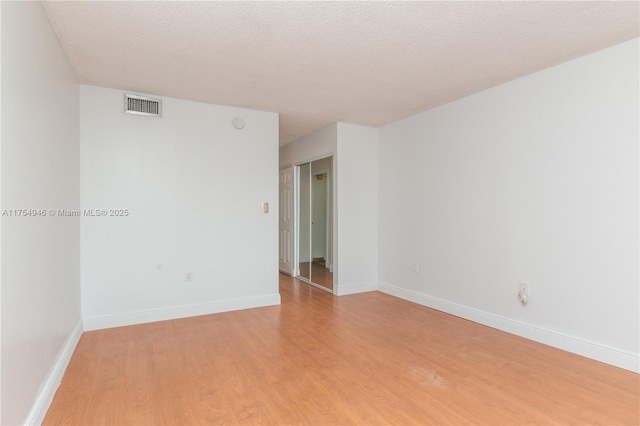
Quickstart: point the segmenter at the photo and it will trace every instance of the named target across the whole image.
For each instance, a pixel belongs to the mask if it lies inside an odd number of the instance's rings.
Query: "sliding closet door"
[[[312,260],[311,249],[311,167],[310,163],[299,165],[298,172],[299,181],[298,190],[298,276],[311,282],[311,264]]]
[[[298,277],[328,291],[333,291],[333,237],[333,189],[332,185],[333,165],[333,156],[310,162],[298,165],[298,186],[297,243],[298,251],[297,256],[298,262],[297,267]]]

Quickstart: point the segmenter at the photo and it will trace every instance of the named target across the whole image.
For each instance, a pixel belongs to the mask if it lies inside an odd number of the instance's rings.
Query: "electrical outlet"
[[[413,271],[415,272],[419,272],[419,266],[418,262],[413,262]]]
[[[184,281],[187,282],[193,282],[193,273],[189,271],[187,271],[186,273],[185,271],[185,276]]]

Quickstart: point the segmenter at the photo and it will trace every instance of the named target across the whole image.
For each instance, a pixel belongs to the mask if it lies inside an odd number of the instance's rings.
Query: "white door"
[[[290,275],[292,274],[293,240],[293,166],[285,169],[280,170],[279,177],[279,270]]]

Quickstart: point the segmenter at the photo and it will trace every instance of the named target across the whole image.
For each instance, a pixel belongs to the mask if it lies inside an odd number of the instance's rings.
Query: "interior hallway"
[[[43,424],[288,424],[639,424],[639,376],[634,373],[527,340],[377,292],[338,297],[280,273],[282,305],[89,332],[84,333]]]

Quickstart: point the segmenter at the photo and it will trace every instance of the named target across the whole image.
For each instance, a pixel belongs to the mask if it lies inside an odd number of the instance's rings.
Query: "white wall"
[[[1,242],[2,236],[2,222],[0,218],[0,380],[1,382],[2,362],[2,340],[1,338],[2,322],[1,308],[2,304],[1,278],[2,264],[2,246]],[[2,7],[0,3],[0,48],[2,45]],[[2,91],[2,56],[0,53],[0,95]],[[0,135],[0,189],[2,180],[1,178],[2,162],[1,160],[2,156],[1,144],[2,136]],[[0,425],[2,422],[2,387],[0,384]],[[2,128],[2,102],[0,102],[0,133]],[[0,196],[0,212],[2,209],[2,204],[1,193]]]
[[[638,38],[380,128],[379,183],[379,274],[382,290],[560,347],[637,371],[639,340],[639,203],[639,93]],[[520,280],[531,284],[530,304],[523,308],[515,298]],[[419,262],[419,272],[412,272],[412,262]]]
[[[40,2],[1,2],[2,12],[2,118],[1,209],[77,209],[79,205],[79,155],[78,84],[45,14]],[[80,333],[80,220],[76,217],[48,217],[2,217],[1,259],[2,301],[2,402],[2,424],[22,424],[27,421],[39,422],[56,388],[66,363]]]
[[[284,146],[280,147],[279,152],[279,163],[281,168],[324,157],[330,156],[335,154],[337,145],[337,123],[332,124],[317,130]]]
[[[339,181],[337,196],[339,232],[338,237],[338,262],[340,266],[340,283],[337,294],[347,294],[375,290],[378,283],[377,271],[378,257],[378,234],[377,230],[378,216],[377,208],[378,204],[378,131],[374,128],[343,123],[337,124],[337,173]]]
[[[278,282],[278,114],[206,104],[164,97],[161,118],[123,114],[123,91],[82,85],[80,91],[81,185],[81,205],[87,209],[129,209],[129,217],[82,217],[82,307],[85,325],[89,329],[279,303]],[[231,123],[235,116],[242,116],[247,124],[243,130],[236,130]],[[193,283],[184,283],[185,271],[193,272]],[[270,203],[270,213],[262,214],[262,202]]]

